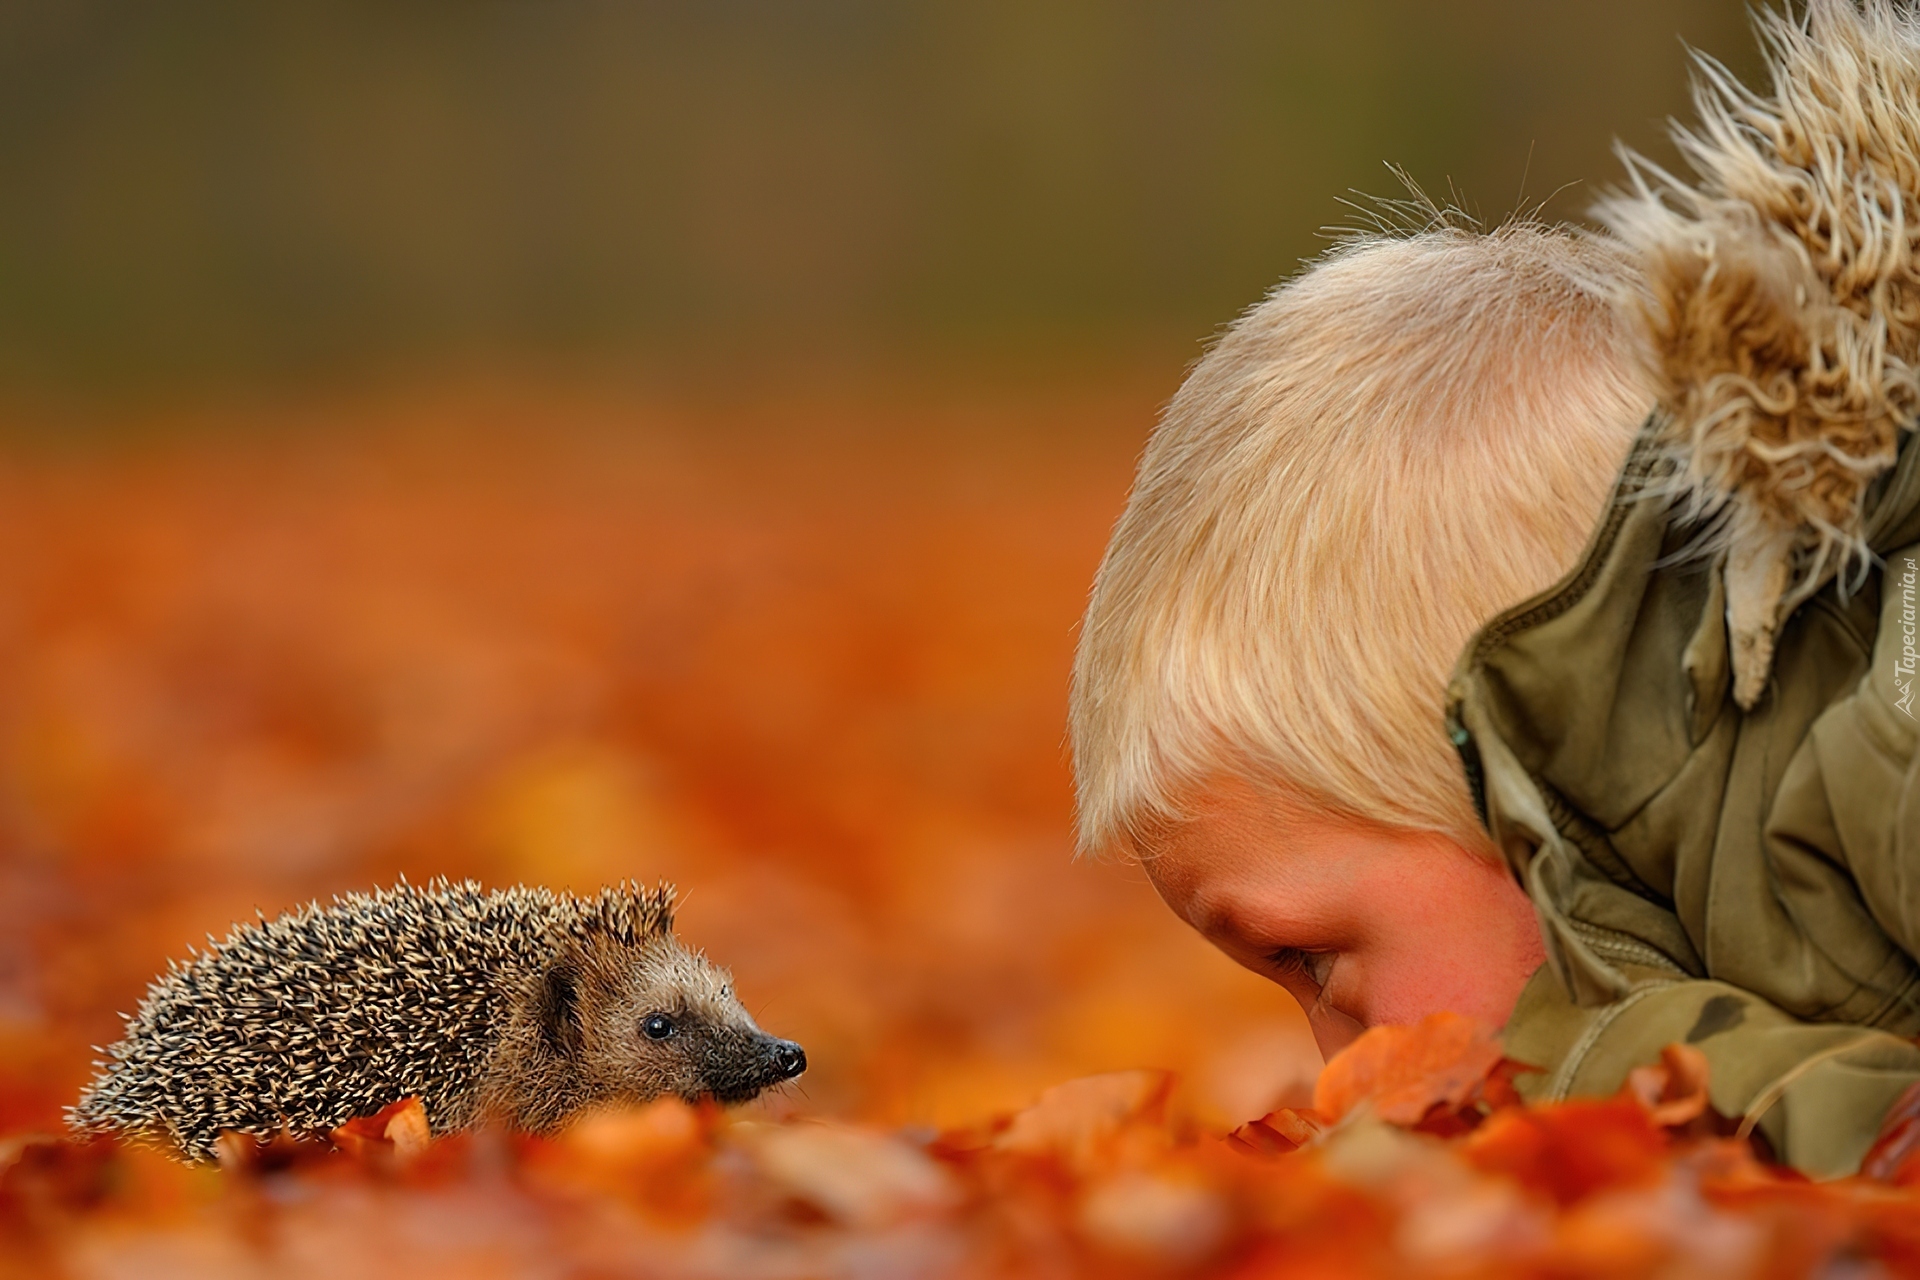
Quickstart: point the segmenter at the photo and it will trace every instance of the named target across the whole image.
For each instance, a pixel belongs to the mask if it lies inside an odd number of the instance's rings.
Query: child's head
[[[1603,246],[1534,225],[1513,225],[1486,236],[1451,229],[1350,245],[1324,259],[1243,316],[1191,372],[1154,434],[1094,585],[1074,672],[1071,720],[1082,848],[1137,850],[1166,901],[1236,959],[1284,983],[1309,1007],[1325,1047],[1361,1025],[1409,1018],[1443,1006],[1501,1019],[1541,952],[1529,904],[1486,845],[1441,721],[1444,687],[1460,647],[1487,616],[1553,583],[1579,554],[1650,399],[1628,329],[1612,303],[1623,282],[1621,260]]]

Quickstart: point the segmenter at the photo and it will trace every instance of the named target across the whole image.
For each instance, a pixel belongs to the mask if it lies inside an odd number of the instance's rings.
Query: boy
[[[1230,955],[1290,989],[1329,1053],[1366,1026],[1451,1008],[1506,1024],[1509,1052],[1546,1069],[1528,1085],[1541,1097],[1610,1092],[1668,1042],[1690,1041],[1708,1054],[1715,1107],[1758,1128],[1783,1158],[1821,1176],[1856,1168],[1890,1103],[1920,1076],[1920,811],[1910,690],[1920,545],[1920,451],[1902,447],[1920,395],[1920,118],[1920,28],[1889,1],[1816,0],[1806,21],[1766,20],[1776,95],[1761,100],[1705,68],[1704,128],[1687,146],[1700,188],[1642,184],[1606,209],[1623,250],[1523,226],[1482,238],[1447,231],[1347,248],[1246,315],[1192,373],[1155,434],[1095,585],[1074,674],[1072,725],[1083,846],[1137,851],[1167,903]]]

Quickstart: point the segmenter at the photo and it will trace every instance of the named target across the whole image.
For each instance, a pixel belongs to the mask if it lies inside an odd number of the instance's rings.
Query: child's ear
[[[540,977],[536,997],[536,1018],[543,1042],[552,1053],[563,1058],[575,1058],[581,1050],[583,1037],[579,1006],[581,971],[571,959],[556,960]]]

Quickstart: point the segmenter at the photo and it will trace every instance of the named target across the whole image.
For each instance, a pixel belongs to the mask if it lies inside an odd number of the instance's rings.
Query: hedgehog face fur
[[[488,1121],[543,1133],[595,1104],[673,1096],[742,1102],[806,1069],[801,1046],[761,1032],[733,994],[728,975],[679,945],[672,935],[673,889],[621,885],[588,900],[526,887],[488,893],[476,884],[435,884],[344,897],[247,926],[156,981],[68,1118],[75,1129],[155,1140],[194,1160],[212,1159],[220,1133],[322,1132],[406,1097],[419,1097],[436,1134]]]
[[[801,1046],[762,1032],[734,995],[730,976],[666,937],[631,946],[599,937],[563,953],[525,985],[516,1000],[512,1021],[483,1092],[480,1109],[533,1132],[550,1129],[581,1108],[603,1102],[642,1102],[669,1094],[691,1101],[708,1095],[723,1103],[745,1102],[768,1088],[799,1076],[807,1063]]]

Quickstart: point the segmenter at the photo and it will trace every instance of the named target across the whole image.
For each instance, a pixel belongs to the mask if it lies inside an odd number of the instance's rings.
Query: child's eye
[[[1281,948],[1270,954],[1269,961],[1283,975],[1296,976],[1318,988],[1325,988],[1337,955],[1330,951],[1314,951],[1296,948]]]

